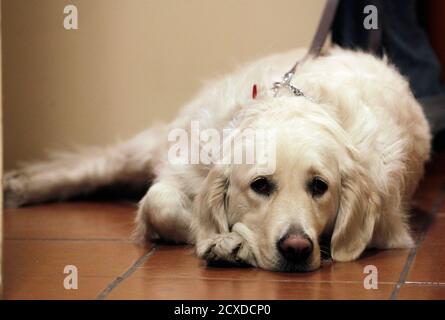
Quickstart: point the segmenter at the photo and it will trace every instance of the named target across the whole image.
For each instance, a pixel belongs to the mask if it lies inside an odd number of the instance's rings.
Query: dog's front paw
[[[249,265],[256,266],[255,258],[249,247],[248,243],[238,233],[230,232],[231,233],[219,234],[208,239],[198,242],[196,247],[198,256],[203,259],[212,264],[221,262],[230,264],[241,265],[245,264]]]
[[[20,171],[12,171],[5,174],[3,181],[4,205],[7,208],[16,208],[21,206],[27,203],[26,189],[27,181],[27,176]]]

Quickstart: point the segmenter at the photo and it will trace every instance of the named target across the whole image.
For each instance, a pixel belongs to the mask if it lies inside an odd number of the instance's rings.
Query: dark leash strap
[[[319,55],[329,33],[331,29],[340,0],[327,0],[326,4],[321,17],[315,34],[308,52],[307,56],[315,56],[315,57]]]
[[[341,0],[327,0],[325,7],[318,25],[318,27],[313,39],[307,55],[302,59],[304,60],[308,57],[315,57],[319,56],[327,37],[332,27],[336,15],[337,9]],[[379,13],[377,29],[368,30],[368,46],[367,50],[375,54],[379,52],[382,40],[383,11],[381,7],[381,0],[368,0],[366,4],[376,7]],[[297,62],[292,69],[294,72],[299,62]]]
[[[290,83],[291,80],[294,75],[297,68],[300,63],[311,57],[315,57],[319,56],[328,35],[331,29],[340,0],[327,0],[315,34],[313,38],[309,49],[307,53],[301,60],[297,61],[289,71],[283,76],[282,81],[274,83],[272,89],[274,93],[274,96],[276,96],[280,88],[286,88],[291,91],[294,95],[299,96],[303,96],[303,93],[297,88],[293,87]]]

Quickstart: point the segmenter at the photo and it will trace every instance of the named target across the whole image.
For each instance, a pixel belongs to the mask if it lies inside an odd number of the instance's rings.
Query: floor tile
[[[123,203],[105,203],[83,202],[67,202],[12,209],[5,209],[5,214],[4,227],[6,239],[115,239],[128,239],[132,231],[135,206]]]
[[[398,295],[398,299],[401,300],[445,300],[445,284],[440,286],[436,285],[432,286],[422,285],[403,285]]]
[[[375,265],[378,270],[378,282],[396,283],[399,278],[407,257],[408,250],[389,250],[379,251],[375,250],[366,252],[363,257],[357,261],[345,263],[325,263],[321,269],[307,273],[289,273],[271,272],[255,268],[228,268],[206,267],[205,262],[194,256],[192,247],[174,246],[160,246],[145,264],[136,270],[132,277],[139,277],[143,278],[149,276],[160,278],[183,278],[206,279],[235,280],[252,280],[261,282],[268,281],[320,282],[335,282],[350,281],[362,283],[367,274],[363,273],[365,266],[370,265]]]
[[[131,277],[123,282],[109,294],[108,299],[388,299],[394,286],[385,284],[380,284],[378,289],[374,290],[366,290],[361,283],[334,283],[306,282],[298,283],[294,282],[262,281],[197,279],[177,278],[156,278],[146,274],[143,278]]]
[[[406,281],[421,282],[445,282],[445,232],[444,234],[445,226],[445,215],[439,213],[429,228],[423,241],[418,249],[407,277]]]
[[[94,300],[105,287],[115,279],[111,277],[84,277],[80,276],[78,279],[78,289],[74,289],[68,290],[63,287],[63,275],[57,277],[54,276],[50,277],[39,276],[31,277],[24,277],[20,276],[16,277],[9,277],[4,286],[4,294],[3,298],[7,300],[75,300],[79,299],[84,300]]]
[[[4,250],[4,281],[6,298],[23,298],[38,297],[43,299],[55,297],[59,292],[64,292],[63,281],[66,275],[62,272],[66,265],[73,265],[77,267],[79,282],[79,289],[85,290],[85,294],[79,291],[79,297],[89,296],[89,298],[98,294],[109,282],[122,274],[147,252],[147,249],[139,248],[130,243],[110,241],[59,241],[37,240],[6,240]],[[69,292],[61,297],[73,294]]]

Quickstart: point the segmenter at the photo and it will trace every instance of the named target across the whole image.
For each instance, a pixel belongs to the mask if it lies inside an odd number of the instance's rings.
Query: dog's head
[[[231,232],[241,233],[254,257],[248,263],[270,270],[285,271],[309,271],[320,267],[322,249],[318,241],[326,234],[331,237],[330,252],[334,260],[347,261],[358,257],[371,239],[374,225],[374,209],[379,199],[372,194],[372,182],[365,172],[360,158],[341,126],[323,108],[303,98],[277,98],[249,107],[243,116],[238,128],[274,129],[275,167],[273,171],[265,172],[255,164],[219,164],[211,169],[196,200],[196,221],[195,225],[198,255],[205,256],[205,241],[216,235]],[[248,140],[238,140],[243,149],[249,144]],[[262,142],[258,148],[271,144]]]

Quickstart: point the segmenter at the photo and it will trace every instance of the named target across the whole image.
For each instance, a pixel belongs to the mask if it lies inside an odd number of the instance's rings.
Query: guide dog
[[[414,245],[407,222],[410,200],[423,174],[425,162],[429,159],[431,139],[429,125],[407,82],[389,62],[366,53],[333,48],[322,56],[307,60],[299,66],[292,81],[292,88],[298,88],[299,95],[283,90],[276,96],[269,88],[304,51],[296,50],[260,59],[208,84],[192,101],[185,105],[177,118],[169,124],[155,126],[127,141],[106,148],[90,149],[56,155],[48,161],[28,165],[5,175],[4,186],[6,205],[11,207],[62,199],[92,192],[102,187],[122,183],[137,185],[148,181],[151,185],[139,204],[134,237],[141,242],[163,239],[178,243],[194,243],[198,256],[209,261],[243,263],[275,271],[308,271],[320,268],[322,251],[329,250],[319,245],[322,238],[330,239],[330,254],[334,261],[350,261],[358,258],[366,248],[406,248]],[[191,136],[189,143],[198,143],[195,151],[214,158],[222,147],[196,142],[190,123],[196,120],[202,130],[212,129],[221,132],[227,127],[233,131],[223,139],[223,143],[233,143],[236,150],[244,150],[253,142],[248,139],[235,139],[245,130],[274,130],[273,138],[264,136],[256,141],[256,148],[260,150],[272,139],[274,145],[272,170],[265,170],[256,163],[236,163],[221,160],[204,163],[172,162],[172,132],[178,128]],[[188,154],[181,160],[189,160],[193,155]]]

